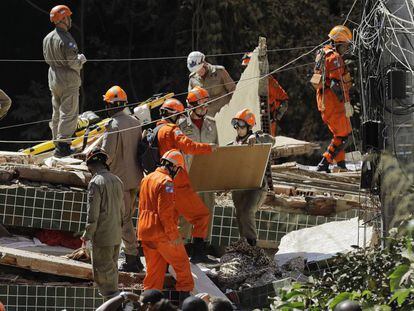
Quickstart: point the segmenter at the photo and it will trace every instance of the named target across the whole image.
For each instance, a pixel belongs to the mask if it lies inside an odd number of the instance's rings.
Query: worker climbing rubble
[[[278,124],[284,116],[288,108],[288,102],[289,98],[286,92],[279,83],[277,79],[272,75],[268,75],[268,100],[270,112],[271,129],[271,133],[274,138],[277,134],[277,130]],[[249,52],[244,55],[242,59],[242,66],[247,66],[250,61],[253,52]]]
[[[255,246],[257,241],[257,235],[255,215],[258,208],[263,204],[267,194],[266,183],[264,180],[260,189],[244,190],[236,190],[232,191],[232,197],[236,212],[236,216],[240,237],[245,238],[250,245]],[[252,130],[256,123],[255,115],[248,109],[240,110],[231,121],[231,123],[237,132],[237,138],[230,144],[235,145],[242,145],[246,144],[250,145],[268,143],[275,144],[275,139],[270,135],[257,130],[254,134]]]
[[[109,155],[108,163],[112,173],[119,177],[123,183],[123,199],[124,203],[123,210],[122,233],[122,239],[124,244],[125,262],[120,266],[120,271],[131,272],[142,272],[143,266],[140,259],[136,235],[132,220],[136,210],[137,204],[137,199],[140,182],[143,176],[143,172],[138,160],[138,143],[141,139],[142,135],[139,121],[134,117],[125,112],[127,101],[127,93],[119,86],[112,86],[103,97],[108,115],[112,118],[108,123],[106,131],[103,138],[102,149]]]
[[[209,108],[208,104],[209,98],[209,92],[203,88],[197,86],[188,93],[187,100],[187,106],[190,110],[188,118],[182,118],[179,124],[180,128],[186,136],[196,142],[209,143],[218,144],[218,135],[215,120],[207,114]],[[213,212],[215,201],[215,192],[203,192],[198,194],[204,203],[208,207],[211,216]],[[191,231],[191,225],[182,218],[180,220],[180,232],[184,238],[189,238]],[[185,155],[186,167],[190,170],[191,162],[193,157],[190,155]],[[210,233],[212,217],[210,217],[208,232]]]
[[[188,88],[189,93],[196,85],[202,87],[209,92],[210,100],[211,102],[209,106],[208,115],[214,117],[220,110],[224,106],[229,103],[232,95],[227,93],[232,93],[235,89],[235,83],[223,66],[217,65],[213,65],[205,61],[205,55],[198,51],[193,51],[188,55],[187,62],[187,66],[190,72]]]
[[[175,180],[180,171],[185,171],[184,157],[178,149],[171,149],[163,154],[161,161],[161,166],[151,173],[143,178],[141,185],[140,197],[139,201],[138,238],[141,242],[146,260],[146,275],[144,281],[144,290],[154,289],[163,290],[166,269],[168,264],[172,266],[176,274],[176,284],[175,289],[180,292],[180,298],[185,298],[194,287],[194,283],[191,272],[189,260],[180,235],[178,229],[178,220],[179,212],[177,208],[178,204],[175,199],[177,195]]]
[[[352,39],[352,33],[346,26],[340,25],[335,27],[329,32],[330,43],[324,46],[317,54],[315,62],[314,74],[312,77],[311,82],[316,90],[317,105],[323,121],[327,125],[333,136],[331,142],[318,165],[317,170],[322,171],[329,172],[329,165],[335,162],[340,169],[346,170],[345,157],[345,150],[349,136],[352,131],[350,119],[354,112],[353,107],[350,102],[349,90],[352,84],[352,79],[346,67],[342,56],[347,53]]]
[[[110,172],[107,164],[108,156],[104,151],[99,148],[94,148],[88,155],[86,161],[89,170],[93,176],[88,187],[88,211],[85,231],[81,239],[85,242],[91,241],[92,245],[92,264],[94,280],[98,287],[101,295],[107,300],[118,295],[118,269],[117,265],[121,241],[121,233],[123,202],[123,185],[120,179]]]
[[[208,228],[211,216],[208,208],[197,194],[192,188],[188,174],[185,168],[179,171],[175,179],[175,194],[176,206],[180,215],[182,215],[193,227],[192,235],[193,239],[193,253],[190,260],[194,263],[198,263],[202,262],[207,263],[211,262],[206,253],[206,240],[208,233]],[[217,145],[210,143],[202,143],[196,142],[187,137],[177,125],[181,116],[185,111],[183,104],[177,99],[172,98],[165,101],[159,110],[163,119],[156,124],[160,126],[157,136],[159,148],[159,153],[163,154],[169,150],[173,149],[177,149],[187,155],[206,154],[216,150]]]
[[[59,5],[52,8],[50,12],[50,21],[57,27],[47,35],[43,41],[43,53],[46,63],[50,66],[48,74],[48,80],[49,86],[52,96],[52,104],[53,110],[52,119],[50,123],[52,134],[56,147],[54,154],[57,157],[65,157],[72,153],[70,146],[70,140],[76,129],[79,110],[79,88],[81,85],[80,71],[87,60],[84,55],[78,53],[78,47],[72,35],[69,33],[72,23],[71,17],[72,13],[68,6],[63,5]]]

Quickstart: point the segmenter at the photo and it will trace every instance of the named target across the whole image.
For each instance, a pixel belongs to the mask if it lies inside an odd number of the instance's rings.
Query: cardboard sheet
[[[244,145],[240,146],[230,146],[220,147],[216,152],[205,155],[195,155],[189,173],[194,191],[208,191],[239,190],[260,188],[264,175],[271,148],[271,143],[251,146]]]

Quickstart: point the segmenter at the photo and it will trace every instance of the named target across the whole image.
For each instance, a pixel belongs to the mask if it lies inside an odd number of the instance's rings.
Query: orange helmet
[[[112,86],[103,96],[103,100],[108,103],[125,102],[127,102],[127,95],[126,93],[121,87],[117,86]]]
[[[161,159],[169,162],[175,166],[180,168],[185,169],[185,165],[184,158],[181,152],[177,149],[171,149],[164,154]]]
[[[209,94],[207,90],[199,86],[196,86],[188,93],[186,101],[188,105],[195,104],[200,100],[209,98]]]
[[[338,25],[331,29],[331,30],[328,35],[328,37],[336,43],[347,42],[353,41],[352,40],[352,34],[351,30],[347,27],[343,25]]]
[[[51,22],[56,23],[63,20],[65,17],[73,15],[72,14],[72,13],[68,6],[64,5],[58,5],[54,7],[53,7],[50,12],[50,20]]]
[[[249,53],[245,53],[242,58],[242,66],[247,66],[250,61],[252,54],[252,52],[247,52]]]
[[[246,108],[238,112],[232,120],[231,122],[234,127],[237,125],[241,127],[246,126],[246,124],[251,127],[255,126],[256,123],[255,116],[251,110]],[[241,121],[243,122],[238,122]]]
[[[165,111],[169,113],[177,113],[184,112],[185,109],[183,104],[177,99],[173,98],[172,98],[165,100],[165,101],[161,107],[160,110],[162,111],[160,112]]]

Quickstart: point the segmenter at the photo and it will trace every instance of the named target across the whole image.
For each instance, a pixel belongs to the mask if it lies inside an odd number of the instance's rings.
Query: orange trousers
[[[272,120],[271,123],[271,135],[274,137],[276,137],[277,133],[277,124],[275,120]]]
[[[172,266],[176,274],[176,291],[192,291],[194,287],[194,281],[192,277],[189,259],[186,251],[183,245],[173,245],[168,242],[143,241],[141,242],[146,262],[146,275],[143,282],[144,290],[155,289],[162,291],[164,286],[164,282],[167,265],[168,264]]]

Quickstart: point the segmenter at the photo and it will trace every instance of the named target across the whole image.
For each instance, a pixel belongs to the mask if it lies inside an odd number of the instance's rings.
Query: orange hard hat
[[[165,101],[161,107],[160,109],[162,112],[162,110],[166,111],[170,113],[177,113],[184,112],[185,109],[183,104],[177,99],[173,98],[172,98],[165,100]]]
[[[175,166],[180,168],[185,169],[185,164],[183,154],[177,149],[172,149],[164,153],[164,154],[161,159],[169,162]]]
[[[245,53],[242,58],[242,66],[247,66],[250,61],[252,54],[252,52],[247,52],[249,53]]]
[[[187,104],[192,104],[196,103],[200,100],[209,98],[209,94],[207,90],[199,86],[196,86],[188,93],[186,101],[187,101]]]
[[[125,102],[127,102],[127,95],[125,91],[120,87],[115,85],[116,86],[111,87],[103,96],[103,100],[108,103]]]
[[[336,43],[347,42],[353,41],[352,40],[352,34],[351,30],[347,27],[343,25],[338,25],[331,29],[331,30],[328,35],[328,37]]]
[[[254,113],[249,109],[246,108],[238,112],[232,120],[232,124],[234,127],[237,123],[238,124],[241,126],[238,122],[240,120],[242,121],[251,127],[255,126],[256,122]]]
[[[51,22],[56,23],[63,20],[65,17],[73,15],[72,14],[72,13],[68,6],[64,5],[58,5],[54,7],[53,7],[50,12],[50,20]]]

